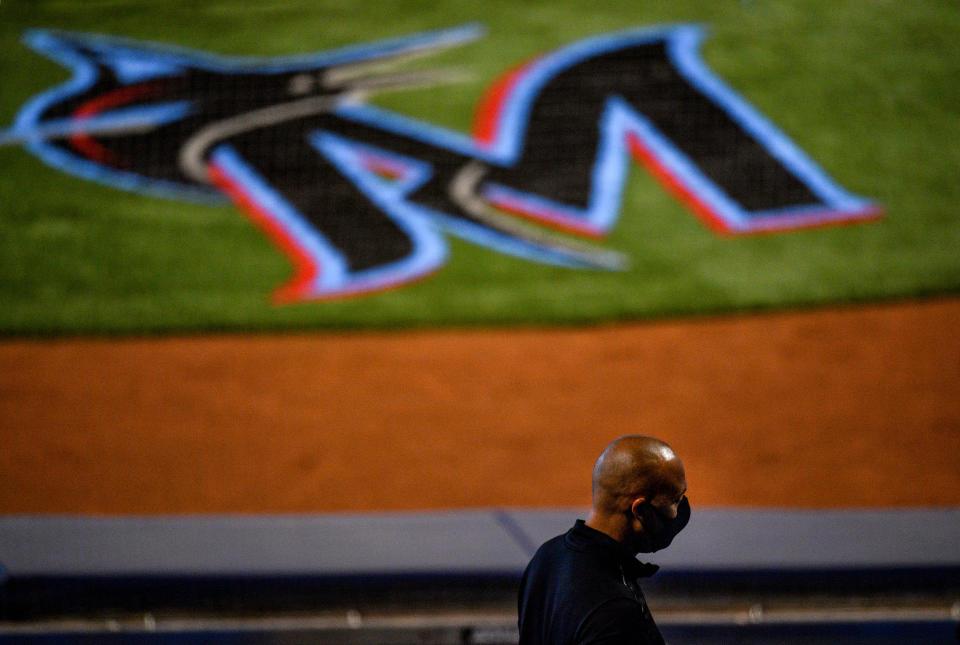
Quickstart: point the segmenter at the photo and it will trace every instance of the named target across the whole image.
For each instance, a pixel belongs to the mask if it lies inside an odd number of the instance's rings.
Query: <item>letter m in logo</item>
[[[391,72],[401,62],[478,38],[479,27],[469,26],[307,56],[283,59],[235,59],[100,36],[34,30],[27,35],[28,45],[75,69],[74,79],[29,101],[0,142],[20,143],[57,168],[119,187],[180,198],[228,197],[249,215],[292,260],[296,273],[275,295],[282,301],[329,299],[383,290],[422,278],[446,263],[449,235],[529,260],[577,268],[617,270],[630,260],[598,243],[617,224],[629,161],[635,158],[715,232],[745,234],[873,218],[880,214],[878,206],[837,186],[790,140],[707,69],[697,56],[702,29],[687,25],[629,31],[590,38],[538,57],[508,72],[493,86],[479,108],[472,137],[372,106],[367,100],[373,94],[452,80],[444,72]]]

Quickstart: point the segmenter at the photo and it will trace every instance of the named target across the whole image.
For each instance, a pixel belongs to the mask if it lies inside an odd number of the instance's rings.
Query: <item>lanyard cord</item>
[[[634,599],[641,603],[642,601],[637,592],[637,589],[635,585],[631,584],[628,581],[622,564],[618,563],[621,575],[622,581],[625,587],[630,591],[634,598]]]

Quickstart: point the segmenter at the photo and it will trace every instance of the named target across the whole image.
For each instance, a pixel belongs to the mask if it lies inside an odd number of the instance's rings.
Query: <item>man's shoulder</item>
[[[564,535],[559,535],[543,543],[536,551],[533,556],[529,561],[524,572],[524,579],[532,577],[540,578],[544,576],[548,576],[552,577],[551,572],[555,571],[558,565],[567,559],[568,555],[563,543]]]
[[[614,560],[595,551],[577,548],[566,539],[568,534],[562,534],[547,541],[541,545],[527,566],[524,578],[535,585],[554,587],[565,597],[593,605],[618,596],[620,592],[621,571]]]
[[[558,553],[563,553],[567,551],[565,543],[566,533],[554,537],[541,544],[535,553],[533,559],[548,557]]]

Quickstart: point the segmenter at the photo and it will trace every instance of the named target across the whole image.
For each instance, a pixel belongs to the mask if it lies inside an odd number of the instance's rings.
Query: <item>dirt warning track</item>
[[[366,511],[493,507],[587,506],[592,462],[607,441],[624,433],[647,432],[670,441],[685,460],[693,504],[807,507],[960,505],[960,298],[915,303],[574,329],[401,332],[381,334],[321,334],[106,340],[0,341],[0,513],[174,513]]]

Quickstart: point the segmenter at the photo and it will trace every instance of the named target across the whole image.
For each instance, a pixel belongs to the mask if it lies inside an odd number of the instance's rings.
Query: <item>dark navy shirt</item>
[[[582,519],[578,521],[566,534],[555,537],[541,546],[525,570],[521,583],[519,598],[519,615],[520,645],[612,645],[616,644],[663,645],[664,641],[650,613],[636,578],[651,575],[657,570],[657,566],[641,563],[620,543],[603,533],[587,526]]]

